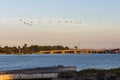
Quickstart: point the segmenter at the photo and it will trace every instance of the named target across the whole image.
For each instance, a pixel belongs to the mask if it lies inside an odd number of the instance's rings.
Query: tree
[[[73,48],[78,49],[78,47],[76,46]]]

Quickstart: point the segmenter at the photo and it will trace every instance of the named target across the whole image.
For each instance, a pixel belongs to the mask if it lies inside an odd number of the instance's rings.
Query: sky
[[[0,45],[3,46],[7,45],[10,46],[19,46],[17,45],[23,46],[25,43],[29,45],[60,45],[67,46],[73,48],[75,47],[73,46],[78,46],[78,48],[107,48],[120,48],[120,36],[119,38],[120,32],[120,8],[120,0],[0,0]]]

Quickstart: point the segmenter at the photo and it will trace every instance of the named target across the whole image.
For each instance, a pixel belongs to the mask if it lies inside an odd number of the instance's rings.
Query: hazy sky
[[[77,46],[80,42],[79,48],[119,48],[120,46],[120,36],[119,38],[120,32],[120,0],[0,0],[0,42],[1,46],[10,45],[8,46],[13,46],[24,45],[22,44],[26,43],[29,45],[33,44],[42,45],[62,45],[72,47]],[[69,22],[65,23],[65,21],[71,21],[73,22]],[[27,25],[32,24],[31,27]],[[59,24],[58,21],[62,21]],[[79,22],[83,22],[81,23],[79,25]],[[51,22],[51,23],[48,22],[52,21]]]

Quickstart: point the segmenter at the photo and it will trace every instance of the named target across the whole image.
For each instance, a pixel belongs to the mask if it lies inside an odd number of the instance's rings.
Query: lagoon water
[[[32,68],[39,67],[54,66],[59,65],[72,66],[76,66],[78,70],[86,69],[90,68],[105,69],[116,68],[120,67],[120,54],[41,54],[43,55],[35,54],[28,54],[26,55],[0,55],[0,71],[8,70],[21,69]]]

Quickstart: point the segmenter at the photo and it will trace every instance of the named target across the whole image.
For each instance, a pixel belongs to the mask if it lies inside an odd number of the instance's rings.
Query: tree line
[[[11,47],[7,46],[1,47],[0,45],[0,53],[13,54],[19,54],[24,53],[22,54],[28,53],[26,54],[31,53],[38,53],[39,51],[48,50],[64,50],[69,49],[69,47],[65,47],[60,45],[52,46],[43,46],[35,45],[27,46],[27,44],[25,44],[21,47],[19,46],[15,47],[17,46]]]

